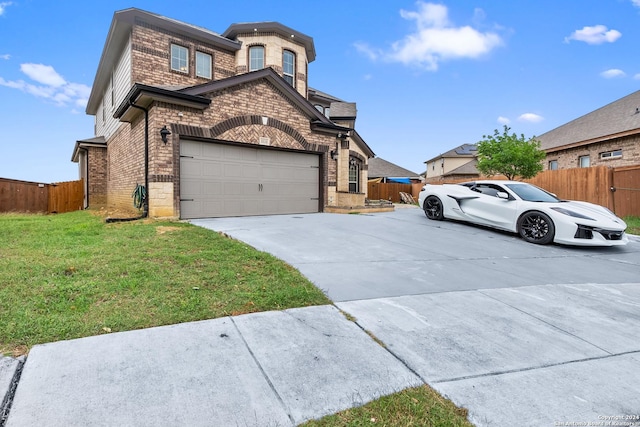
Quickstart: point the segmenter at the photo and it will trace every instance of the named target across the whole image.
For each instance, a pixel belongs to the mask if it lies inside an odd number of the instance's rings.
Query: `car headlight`
[[[594,219],[584,215],[564,208],[558,207],[552,207],[551,209],[555,211],[572,217],[594,221],[596,220]]]

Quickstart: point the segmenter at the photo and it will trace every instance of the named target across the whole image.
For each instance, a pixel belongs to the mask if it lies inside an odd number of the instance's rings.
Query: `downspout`
[[[84,209],[87,209],[89,206],[89,150],[86,148],[81,148],[85,153],[85,184],[84,182],[85,192]]]
[[[140,109],[144,112],[145,122],[144,143],[144,147],[145,183],[146,196],[144,200],[143,213],[141,218],[145,218],[148,217],[149,207],[149,184],[148,180],[149,160],[149,126],[148,109],[136,105],[129,99],[129,105],[134,108]]]
[[[148,109],[136,105],[129,99],[129,106],[135,108],[142,110],[144,113],[145,121],[144,144],[144,166],[145,164],[144,172],[146,196],[145,195],[143,206],[143,212],[141,216],[129,218],[107,218],[106,223],[132,221],[149,217],[148,216],[149,208],[148,197],[149,199],[148,186],[148,177],[149,163],[148,159],[149,155],[149,131],[148,133],[149,126]]]

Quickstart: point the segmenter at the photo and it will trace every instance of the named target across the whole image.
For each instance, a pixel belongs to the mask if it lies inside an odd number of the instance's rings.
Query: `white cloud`
[[[41,64],[25,63],[27,64],[21,64],[21,71],[35,81],[49,86],[58,87],[65,85],[66,83],[63,77],[56,72],[53,67]]]
[[[499,116],[497,120],[498,123],[503,125],[507,125],[511,122],[509,118],[501,116]]]
[[[518,117],[518,120],[522,122],[538,123],[544,120],[545,119],[541,116],[533,113],[524,113]]]
[[[614,78],[625,77],[626,73],[623,71],[619,69],[610,69],[600,73],[601,77],[609,79]]]
[[[367,44],[363,42],[357,42],[352,45],[358,50],[358,51],[366,56],[371,60],[374,61],[378,59],[381,55],[382,53],[378,50],[371,47]]]
[[[596,25],[591,27],[587,26],[583,27],[583,29],[574,31],[570,36],[565,38],[565,42],[567,43],[571,40],[581,41],[588,44],[597,45],[607,42],[612,43],[622,36],[620,32],[614,29],[608,30],[606,26],[602,25]]]
[[[636,7],[640,8],[640,0],[631,0],[632,4]]]
[[[0,2],[0,16],[4,14],[5,11],[8,6],[12,5],[12,2]]]
[[[4,55],[0,55],[0,59],[7,60],[8,60],[12,57],[11,56],[10,54],[2,54]]]
[[[31,95],[48,100],[59,106],[65,106],[71,104],[81,107],[85,107],[91,90],[91,88],[83,84],[68,82],[49,65],[27,63],[20,66],[21,71],[39,85],[26,82],[22,80],[8,81],[0,76],[0,86],[3,86],[20,90]]]
[[[488,53],[504,43],[498,34],[490,32],[481,32],[469,26],[456,26],[449,20],[447,7],[440,4],[426,3],[418,1],[416,11],[399,10],[401,17],[407,20],[416,22],[416,30],[402,39],[393,43],[390,51],[384,51],[373,49],[364,43],[359,43],[356,48],[373,60],[381,57],[388,61],[399,62],[406,65],[417,66],[433,71],[437,70],[440,63],[449,60],[468,58],[473,59],[478,58]],[[484,11],[477,9],[473,12],[475,19],[483,18]]]
[[[633,79],[638,80],[640,80],[640,73],[636,74],[635,74],[633,78]],[[639,1],[640,1],[640,0],[637,0]]]

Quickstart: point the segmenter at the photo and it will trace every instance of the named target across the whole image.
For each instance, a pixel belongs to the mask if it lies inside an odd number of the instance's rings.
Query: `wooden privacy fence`
[[[609,168],[604,166],[547,171],[543,171],[531,179],[523,180],[555,194],[562,199],[586,201],[604,206],[616,213],[619,217],[632,216],[640,216],[640,165],[616,168]],[[462,180],[447,180],[440,183],[452,183],[470,181],[470,179]],[[501,176],[480,179],[506,179]]]
[[[423,186],[423,183],[413,183],[409,184],[395,183],[386,183],[368,182],[368,189],[367,198],[371,200],[389,200],[394,203],[401,203],[403,202],[400,196],[400,192],[409,193],[417,202],[420,191]]]
[[[0,178],[0,212],[26,212],[63,213],[83,209],[84,197],[84,185],[82,180],[50,184],[46,184],[22,181]]]
[[[411,194],[411,184],[395,183],[372,183],[368,183],[368,190],[367,197],[371,200],[389,200],[394,203],[401,203],[400,192],[403,192]]]

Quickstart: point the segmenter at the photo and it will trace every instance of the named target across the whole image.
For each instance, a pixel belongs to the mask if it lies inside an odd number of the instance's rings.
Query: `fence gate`
[[[630,216],[640,216],[640,166],[625,167],[615,168],[613,175],[613,182],[612,186],[615,190],[613,193],[614,211],[619,217]]]

